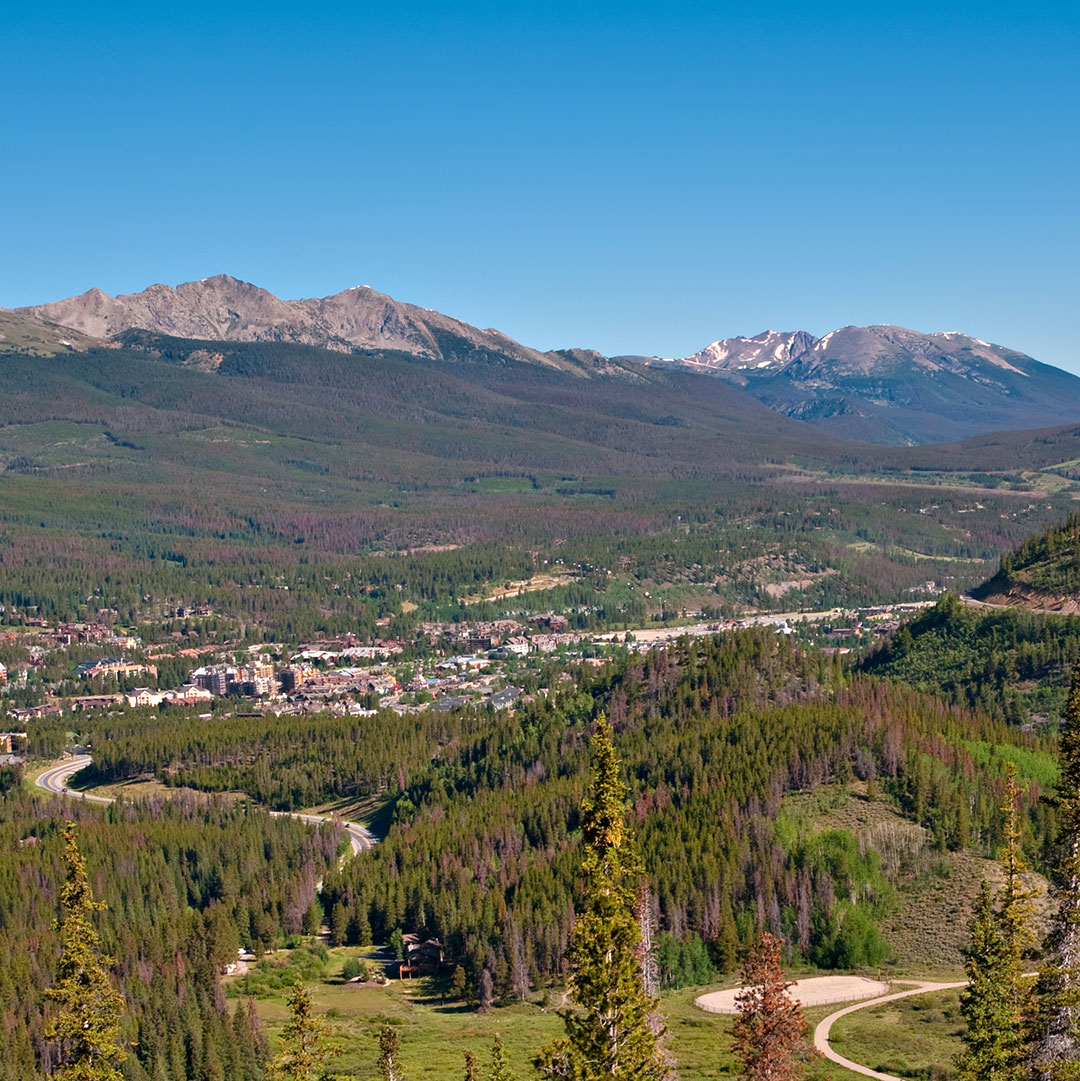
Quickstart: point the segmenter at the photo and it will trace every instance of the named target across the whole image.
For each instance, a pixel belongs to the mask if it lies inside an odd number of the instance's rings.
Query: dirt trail
[[[904,1081],[906,1080],[886,1073],[877,1071],[848,1059],[834,1050],[829,1043],[829,1035],[833,1024],[841,1018],[856,1011],[914,995],[966,987],[966,981],[943,983],[927,981],[912,981],[918,985],[906,990],[863,1001],[837,1011],[823,1019],[816,1027],[814,1033],[814,1045],[826,1058],[853,1072],[882,1081]]]

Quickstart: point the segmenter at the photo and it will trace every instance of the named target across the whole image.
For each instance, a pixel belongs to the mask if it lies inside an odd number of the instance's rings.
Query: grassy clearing
[[[154,798],[174,799],[185,795],[204,801],[223,799],[230,801],[247,799],[246,794],[239,792],[222,792],[212,793],[196,789],[168,786],[154,779],[132,780],[110,784],[94,785],[85,785],[80,782],[77,775],[66,780],[66,785],[76,791],[112,799],[142,800]],[[33,763],[24,773],[23,781],[24,787],[38,795],[47,797],[51,795],[37,786],[37,780],[42,774],[60,763],[56,761]]]
[[[477,478],[471,486],[471,490],[484,493],[507,494],[527,493],[537,490],[537,485],[531,477],[521,476],[487,476]]]
[[[905,555],[918,561],[926,561],[942,563],[982,564],[990,561],[979,557],[967,557],[940,555],[932,555],[901,547],[894,547],[893,552]]]
[[[485,594],[476,594],[462,598],[463,604],[475,604],[484,601],[495,601],[517,596],[519,594],[552,589],[565,584],[573,575],[569,569],[559,569],[535,575],[529,579],[508,582],[503,586],[491,588]]]
[[[853,1013],[839,1021],[832,1029],[831,1042],[835,1049],[849,1058],[877,1070],[902,1077],[946,1081],[957,1076],[952,1062],[963,1047],[959,1036],[964,1027],[959,1011],[959,990],[915,996]]]
[[[470,1049],[485,1066],[495,1034],[502,1036],[508,1061],[520,1081],[538,1077],[531,1061],[541,1047],[564,1032],[557,1010],[561,1005],[561,993],[555,990],[532,996],[531,1001],[499,1007],[484,1015],[458,1002],[444,1001],[431,981],[393,981],[387,987],[347,984],[341,980],[341,968],[349,957],[372,955],[372,951],[346,947],[330,951],[330,958],[321,977],[309,981],[316,1007],[328,1020],[335,1038],[345,1050],[334,1069],[362,1081],[376,1078],[377,1034],[383,1024],[396,1027],[401,1043],[401,1064],[408,1081],[448,1081],[461,1077],[463,1052]],[[663,997],[662,1006],[669,1032],[666,1044],[678,1059],[682,1081],[709,1081],[737,1076],[729,1045],[733,1018],[704,1013],[692,1004],[703,988],[679,990]],[[283,993],[258,1000],[257,1009],[273,1039],[277,1037],[287,1016]],[[848,1079],[857,1076],[828,1062],[814,1063],[810,1077]],[[811,1028],[836,1007],[828,1006],[805,1011]],[[279,954],[270,963],[287,965],[288,954]]]
[[[190,788],[168,786],[156,780],[135,780],[94,786],[70,785],[80,791],[84,791],[93,795],[117,799],[135,800],[156,798],[175,799],[182,795],[205,801],[219,799],[230,801],[244,800],[248,798],[243,792],[219,792],[213,793]]]

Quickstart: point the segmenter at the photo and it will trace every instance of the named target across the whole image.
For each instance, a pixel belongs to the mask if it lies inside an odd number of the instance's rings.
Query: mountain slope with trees
[[[53,1008],[46,1006],[45,991],[64,977],[54,922],[65,877],[65,823],[74,819],[91,891],[104,907],[89,915],[105,952],[116,960],[111,971],[123,993],[120,1036],[131,1052],[123,1067],[124,1077],[136,1081],[189,1081],[194,1078],[262,1081],[262,1030],[243,1002],[228,1006],[219,977],[242,945],[261,953],[290,935],[318,927],[311,910],[315,882],[335,864],[341,836],[334,829],[315,830],[287,818],[275,818],[244,806],[185,799],[113,806],[103,811],[67,801],[43,801],[15,788],[0,800],[0,1028],[5,1052],[0,1058],[0,1079],[22,1081],[56,1065],[56,1048],[45,1023]]]
[[[64,300],[0,312],[0,350],[30,346],[38,354],[130,340],[130,334],[170,335],[216,343],[294,343],[347,354],[363,351],[387,351],[441,361],[519,362],[590,378],[603,371],[624,371],[645,364],[710,374],[741,387],[779,416],[797,417],[834,436],[897,445],[942,442],[993,430],[1030,428],[1080,421],[1080,379],[1016,351],[955,332],[924,334],[897,326],[843,327],[819,339],[803,331],[716,341],[695,355],[675,361],[641,357],[607,358],[589,349],[535,350],[494,329],[481,329],[434,311],[399,302],[364,285],[325,298],[284,300],[252,284],[221,274],[172,287],[156,283],[140,293],[111,297],[98,288]],[[217,349],[206,349],[201,362],[213,371]],[[57,326],[70,337],[57,337]]]
[[[718,613],[726,607],[828,607],[908,598],[928,580],[967,586],[982,579],[984,562],[1066,512],[1074,486],[1066,464],[1080,457],[1080,428],[1008,434],[951,445],[905,449],[864,446],[829,438],[800,422],[778,418],[750,396],[707,376],[637,367],[596,368],[590,377],[505,358],[433,360],[398,353],[344,354],[284,343],[211,343],[139,333],[123,347],[45,357],[15,352],[3,356],[6,394],[0,404],[0,602],[69,620],[91,615],[88,598],[139,623],[144,599],[209,602],[233,625],[255,626],[278,638],[372,623],[410,601],[432,618],[492,581],[526,578],[558,559],[583,571],[536,602],[594,622],[639,622],[647,616],[646,593],[668,588],[667,608]]]
[[[1044,533],[1028,538],[1016,549],[1005,554],[995,575],[972,591],[972,597],[990,604],[1051,610],[1073,615],[1080,612],[1080,514],[1073,514],[1066,521],[1050,525]]]

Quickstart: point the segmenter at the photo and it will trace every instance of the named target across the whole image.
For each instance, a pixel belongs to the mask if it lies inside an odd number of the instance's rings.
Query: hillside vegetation
[[[1080,456],[1080,430],[1014,434],[935,448],[894,449],[845,443],[773,413],[738,390],[709,377],[575,358],[575,372],[474,353],[438,361],[385,352],[346,354],[282,343],[212,343],[143,335],[119,347],[43,357],[10,352],[2,358],[6,392],[0,404],[0,604],[37,608],[49,618],[79,618],[109,607],[132,627],[157,605],[186,600],[210,603],[233,634],[287,638],[360,627],[418,604],[415,619],[445,616],[492,584],[528,579],[557,561],[576,570],[574,578],[528,598],[532,611],[559,610],[599,625],[631,626],[663,612],[847,605],[911,598],[928,582],[964,587],[984,578],[987,561],[1064,512],[1076,483],[1057,466]],[[475,618],[490,618],[515,609],[511,599],[477,606]]]
[[[54,923],[63,871],[63,825],[76,819],[94,891],[109,907],[97,920],[105,949],[116,959],[115,971],[125,994],[123,1038],[135,1050],[123,1072],[134,1081],[216,1078],[257,1081],[262,1077],[261,1033],[242,1002],[237,1010],[225,1002],[218,973],[235,959],[241,944],[261,952],[304,929],[315,883],[335,861],[340,838],[336,829],[314,831],[297,822],[218,802],[182,800],[113,807],[105,813],[66,801],[41,801],[15,789],[0,800],[0,1031],[4,1053],[0,1058],[0,1079],[14,1081],[39,1076],[37,1062],[47,1062],[53,1046],[43,1038],[44,989],[55,984],[58,944]]]
[[[323,903],[345,942],[385,941],[394,929],[426,929],[444,941],[450,960],[464,964],[475,981],[487,967],[499,988],[558,976],[570,929],[578,808],[587,777],[587,728],[600,709],[609,713],[631,786],[633,811],[662,929],[678,944],[667,967],[675,974],[684,966],[683,951],[705,946],[706,971],[731,969],[739,946],[753,939],[759,920],[788,937],[797,956],[823,968],[881,964],[891,955],[880,925],[897,909],[897,887],[932,854],[968,848],[992,856],[1001,836],[997,812],[1005,761],[1017,761],[1029,800],[1032,844],[1041,847],[1052,818],[1038,795],[1054,782],[1053,764],[1043,744],[988,718],[885,683],[847,677],[838,663],[765,629],[697,641],[575,672],[565,691],[495,715],[468,710],[409,718],[270,720],[236,717],[225,727],[206,722],[99,718],[87,722],[86,737],[98,749],[94,777],[113,781],[149,773],[171,783],[251,794],[287,807],[344,795],[378,794],[393,803],[393,824],[376,850],[327,877]],[[785,794],[856,780],[923,831],[918,842],[891,827],[873,842],[856,820],[813,826],[815,815],[784,803]]]
[[[1027,538],[1017,548],[1002,556],[998,573],[973,591],[973,596],[988,603],[1026,606],[1034,608],[1051,609],[1072,614],[1080,612],[1080,512],[1062,522],[1050,525],[1044,533]],[[1075,463],[1070,463],[1060,471],[1070,474],[1074,471]]]
[[[1000,609],[967,605],[953,593],[921,613],[859,662],[860,670],[896,680],[1019,725],[1034,722],[1056,722],[1061,714],[1074,666],[1080,661],[1080,617],[1036,614],[1022,607]]]

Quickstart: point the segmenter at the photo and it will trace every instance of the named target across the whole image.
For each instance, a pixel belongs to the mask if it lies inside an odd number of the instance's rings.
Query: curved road
[[[37,786],[50,793],[105,804],[115,802],[114,798],[80,792],[69,787],[66,782],[75,774],[90,764],[92,756],[80,755],[47,769],[36,778]],[[320,824],[326,822],[337,822],[343,826],[348,836],[354,855],[371,848],[377,843],[377,839],[364,826],[323,815],[271,811],[271,815],[293,817],[310,824]]]
[[[904,1079],[885,1073],[877,1071],[848,1059],[834,1050],[829,1043],[830,1030],[835,1022],[852,1012],[914,995],[966,987],[967,981],[944,983],[925,981],[912,981],[916,986],[905,990],[861,1001],[832,1013],[821,1021],[814,1030],[814,1045],[826,1058],[855,1073],[884,1081],[904,1081]]]

